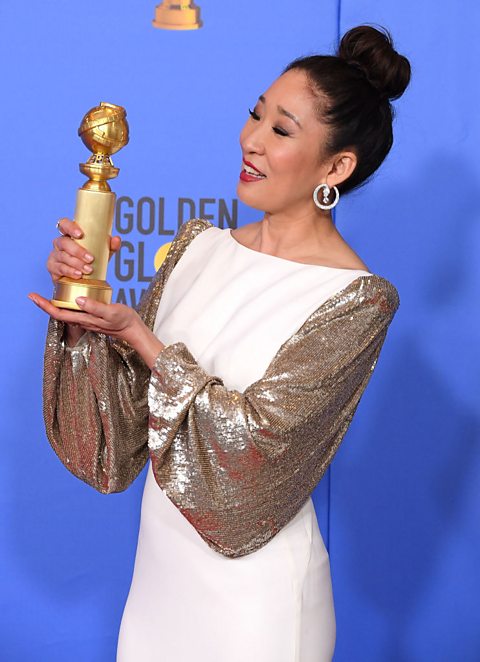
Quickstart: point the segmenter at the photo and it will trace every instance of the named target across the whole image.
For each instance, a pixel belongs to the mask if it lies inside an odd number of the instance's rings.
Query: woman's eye
[[[272,130],[279,135],[284,136],[288,136],[290,135],[287,131],[280,127],[272,127]],[[256,121],[260,120],[260,117],[256,111],[254,110],[249,109],[249,113],[252,119]]]

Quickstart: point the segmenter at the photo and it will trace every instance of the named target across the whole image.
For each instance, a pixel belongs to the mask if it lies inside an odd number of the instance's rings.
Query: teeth
[[[253,168],[244,164],[243,167],[246,173],[254,176],[261,177],[266,177]]]

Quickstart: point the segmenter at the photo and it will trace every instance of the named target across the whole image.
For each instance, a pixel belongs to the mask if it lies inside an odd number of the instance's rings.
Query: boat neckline
[[[260,255],[279,261],[307,267],[314,267],[322,269],[327,269],[337,271],[343,271],[360,272],[366,275],[373,275],[372,272],[362,269],[334,267],[323,265],[304,263],[273,255],[252,249],[238,242],[233,236],[231,232],[231,228],[225,228],[226,232],[229,238],[233,243],[246,251]],[[225,230],[218,228],[222,233]]]

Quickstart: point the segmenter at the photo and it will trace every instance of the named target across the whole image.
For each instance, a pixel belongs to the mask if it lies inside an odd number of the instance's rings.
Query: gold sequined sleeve
[[[48,440],[63,464],[76,476],[102,493],[118,492],[127,488],[143,468],[148,457],[148,408],[147,393],[150,371],[136,352],[125,343],[97,333],[87,332],[74,347],[69,348],[64,341],[64,324],[50,317],[45,348],[43,380],[43,413]],[[197,234],[212,224],[200,219],[191,219],[180,228],[171,245],[164,261],[139,304],[137,311],[148,327],[152,329],[165,282],[188,245]]]
[[[183,342],[169,344],[159,353],[152,371],[148,390],[149,410],[149,444],[156,481],[210,547],[227,557],[239,557],[261,548],[298,512],[323,475],[339,447],[374,369],[390,323],[399,305],[398,292],[389,281],[377,275],[361,276],[317,309],[279,349],[262,377],[241,392],[226,388],[219,377],[207,374]]]

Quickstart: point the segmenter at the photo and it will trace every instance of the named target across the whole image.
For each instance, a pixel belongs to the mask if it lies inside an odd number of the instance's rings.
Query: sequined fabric
[[[150,371],[136,352],[125,343],[102,334],[85,333],[75,347],[69,348],[63,340],[64,324],[50,318],[48,328],[44,360],[43,391],[43,411],[47,437],[63,464],[76,476],[103,493],[119,492],[127,488],[143,468],[148,458],[148,410],[147,393]],[[186,248],[195,236],[207,227],[205,221],[193,219],[181,227],[174,240],[163,263],[140,302],[137,311],[148,327],[152,329],[165,282]]]
[[[156,481],[210,547],[229,558],[249,554],[266,544],[301,508],[325,472],[347,430],[374,369],[389,326],[399,305],[398,291],[388,280],[376,275],[361,276],[317,308],[277,352],[262,377],[241,392],[225,387],[220,377],[206,373],[182,341],[167,345],[157,358],[151,373],[129,346],[100,334],[86,333],[75,348],[66,348],[62,340],[63,325],[50,319],[45,356],[44,409],[48,439],[64,464],[77,476],[103,493],[123,490],[134,480],[150,455]],[[195,218],[180,228],[167,256],[140,305],[139,313],[151,329],[166,279],[194,236],[213,224]]]

